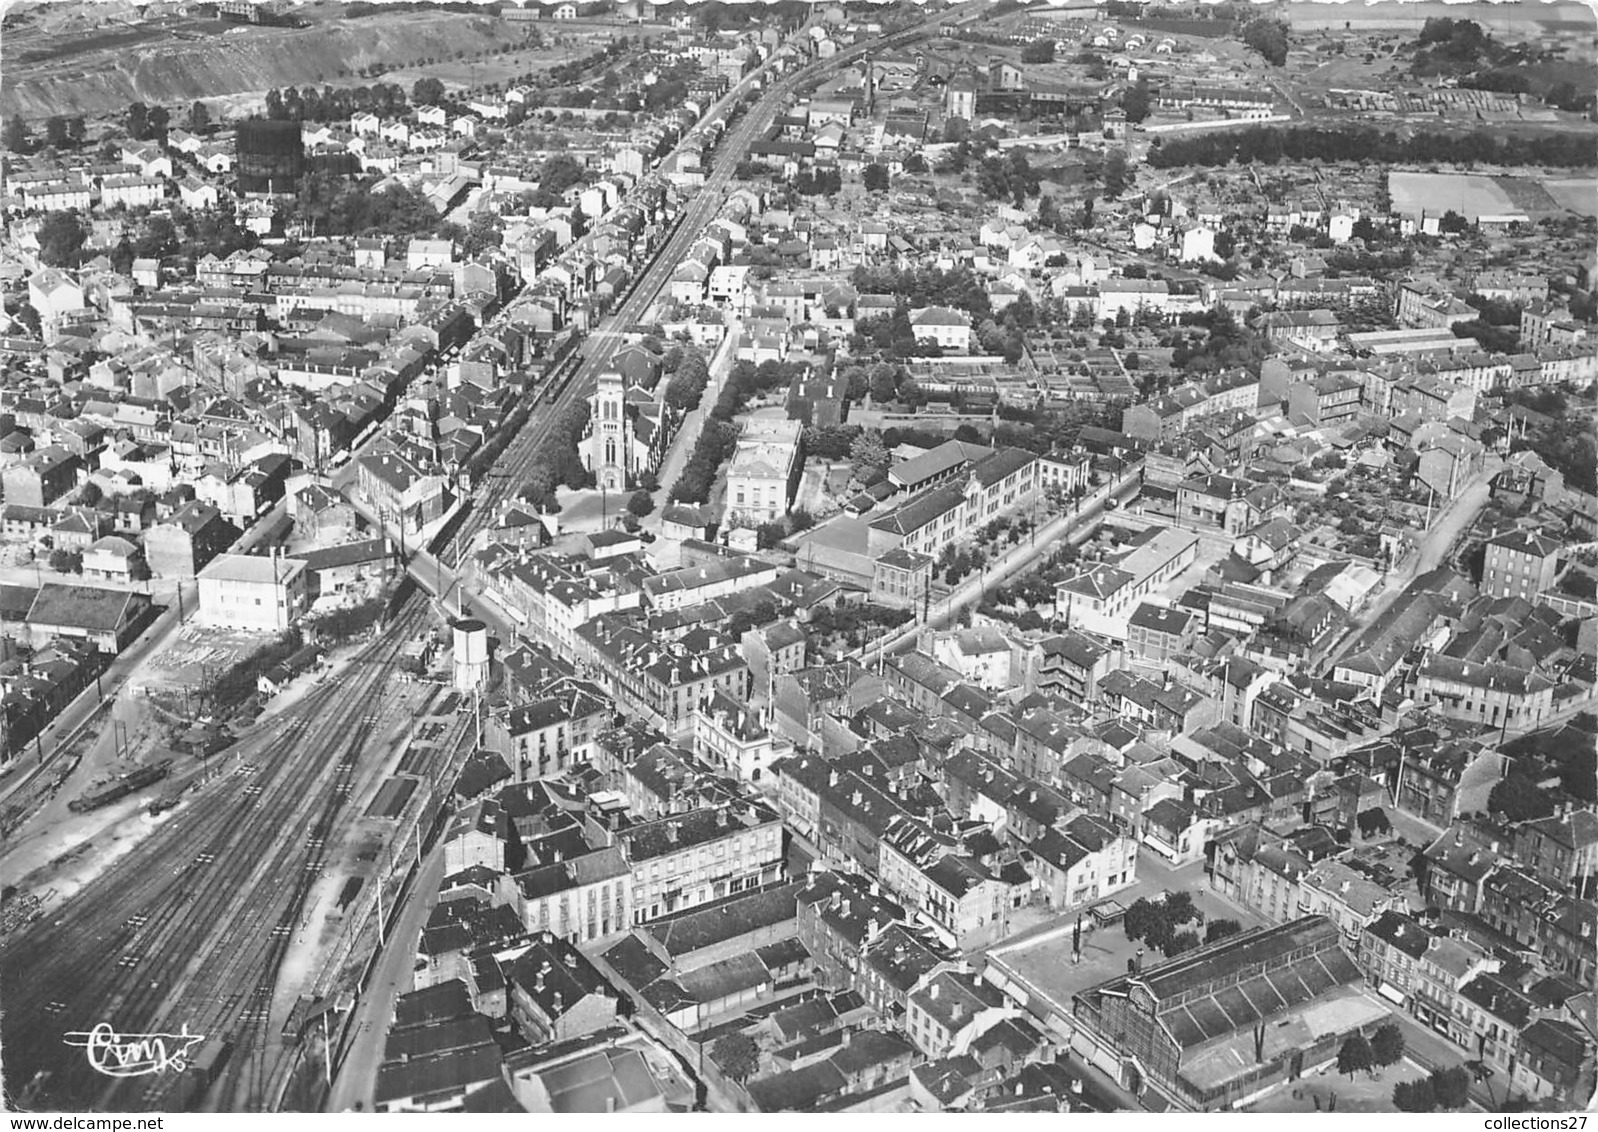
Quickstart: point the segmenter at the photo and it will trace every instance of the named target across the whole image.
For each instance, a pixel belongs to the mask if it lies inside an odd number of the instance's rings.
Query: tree
[[[149,109],[143,102],[134,102],[128,107],[125,120],[125,126],[129,135],[136,140],[143,140],[148,136],[149,128]]]
[[[1239,921],[1228,919],[1218,919],[1207,922],[1204,939],[1204,943],[1211,943],[1237,934],[1242,930]]]
[[[723,1034],[710,1047],[711,1060],[732,1080],[742,1082],[750,1077],[759,1067],[759,1049],[754,1040],[743,1032]]]
[[[1172,958],[1199,945],[1199,938],[1196,932],[1181,932],[1172,934],[1162,949],[1167,958]]]
[[[15,311],[13,316],[16,322],[23,326],[35,338],[42,336],[42,324],[37,310],[28,302],[24,299]]]
[[[412,103],[418,105],[435,105],[441,102],[445,96],[445,88],[439,79],[429,76],[417,80],[413,86],[411,94]]]
[[[889,175],[886,167],[878,163],[871,163],[864,168],[863,175],[864,184],[867,191],[878,192],[886,191],[889,186]]]
[[[1135,124],[1140,123],[1148,117],[1152,106],[1153,98],[1147,77],[1140,77],[1136,84],[1126,89],[1122,97],[1122,107],[1129,123]]]
[[[84,506],[93,507],[103,499],[103,491],[97,483],[89,481],[79,490],[79,500]]]
[[[1131,185],[1133,177],[1125,150],[1117,148],[1108,152],[1102,168],[1102,177],[1105,190],[1110,197],[1118,197]]]
[[[4,133],[4,146],[7,151],[15,153],[25,153],[29,147],[29,138],[27,126],[23,118],[19,115],[14,115],[6,121]]]
[[[1191,894],[1185,891],[1168,891],[1163,901],[1163,906],[1168,917],[1174,925],[1181,925],[1198,920],[1200,915],[1194,904]]]
[[[38,229],[37,237],[40,259],[50,266],[63,267],[74,267],[78,265],[87,233],[76,213],[69,211],[52,211],[45,216]]]
[[[143,231],[134,244],[135,255],[139,257],[152,258],[160,258],[176,253],[180,246],[175,226],[169,217],[157,215],[149,218]]]
[[[503,239],[502,224],[496,214],[486,209],[480,209],[471,215],[461,241],[461,253],[464,259],[473,259],[487,249],[500,247]]]
[[[789,534],[787,527],[781,521],[769,521],[760,523],[756,529],[757,539],[757,548],[761,550],[776,549]]]
[[[1339,1073],[1347,1074],[1351,1080],[1357,1072],[1367,1071],[1373,1067],[1373,1052],[1370,1044],[1363,1034],[1356,1032],[1344,1041],[1339,1051],[1337,1065]]]
[[[1382,835],[1391,831],[1391,823],[1384,810],[1379,807],[1375,807],[1357,814],[1356,820],[1362,837],[1368,838]]]
[[[684,350],[681,355],[666,386],[665,399],[668,405],[681,412],[689,411],[700,405],[709,377],[708,366],[703,357],[697,350]]]
[[[637,517],[641,518],[648,515],[653,511],[655,506],[652,496],[647,491],[639,490],[633,493],[628,500],[627,507],[628,512]]]
[[[70,143],[70,137],[67,120],[64,116],[56,115],[49,118],[46,123],[46,140],[48,145],[55,149],[63,149],[68,147]]]
[[[192,103],[187,116],[187,125],[189,130],[195,132],[205,131],[210,125],[211,120],[209,112],[204,102],[197,100]]]
[[[1434,1070],[1428,1079],[1439,1109],[1450,1110],[1462,1109],[1468,1102],[1469,1096],[1470,1075],[1462,1065],[1457,1065],[1444,1070]]]
[[[1489,812],[1501,814],[1512,823],[1549,816],[1554,810],[1555,800],[1549,793],[1539,788],[1535,780],[1527,774],[1516,774],[1512,763],[1511,774],[1492,787],[1488,799]]]
[[[147,117],[147,136],[159,140],[164,139],[168,131],[170,118],[168,112],[164,107],[155,106],[149,109]]]
[[[1469,230],[1470,225],[1468,220],[1454,210],[1450,209],[1439,219],[1438,226],[1440,232],[1447,234],[1462,234]]]
[[[68,119],[67,126],[70,143],[73,148],[82,147],[86,138],[86,127],[84,117],[79,114]]]
[[[57,549],[51,552],[49,563],[51,569],[63,573],[81,573],[82,565],[82,557],[80,552]]]
[[[1056,52],[1056,41],[1049,38],[1041,38],[1028,43],[1023,49],[1021,55],[1021,62],[1028,64],[1047,64],[1055,62]]]
[[[1374,1033],[1370,1043],[1375,1066],[1384,1067],[1397,1063],[1404,1054],[1405,1043],[1402,1031],[1394,1021],[1382,1024]]]
[[[854,478],[864,483],[876,482],[885,471],[890,461],[890,455],[880,432],[874,429],[864,429],[851,444],[850,455]]]
[[[1434,1111],[1437,1106],[1431,1078],[1422,1078],[1415,1081],[1400,1082],[1395,1086],[1392,1099],[1396,1108],[1401,1112],[1418,1113],[1426,1113]]]
[[[1285,65],[1288,51],[1288,28],[1285,22],[1267,17],[1256,17],[1244,27],[1243,41],[1247,46],[1256,51],[1271,65],[1279,67]]]

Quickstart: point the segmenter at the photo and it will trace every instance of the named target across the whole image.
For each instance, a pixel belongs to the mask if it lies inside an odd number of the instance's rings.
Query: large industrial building
[[[1341,929],[1326,917],[1312,916],[1269,928],[1251,930],[1194,950],[1151,969],[1114,978],[1073,996],[1074,1020],[1118,1061],[1122,1083],[1137,1092],[1153,1091],[1171,1105],[1184,1110],[1211,1111],[1229,1108],[1281,1080],[1291,1080],[1334,1058],[1345,1036],[1379,1025],[1390,1013],[1355,987],[1363,978],[1355,961],[1343,950]]]

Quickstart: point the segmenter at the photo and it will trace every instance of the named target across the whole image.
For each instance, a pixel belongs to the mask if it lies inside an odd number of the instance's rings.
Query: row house
[[[1057,912],[1081,908],[1108,897],[1135,883],[1138,843],[1127,828],[1112,821],[1086,814],[1079,814],[1030,842],[1031,866],[1046,905]]]
[[[624,710],[638,713],[673,736],[685,736],[692,731],[695,714],[706,709],[718,691],[739,702],[747,699],[749,670],[735,643],[708,644],[714,636],[699,629],[678,641],[664,642],[615,614],[603,614],[579,626],[575,635],[575,655],[580,665],[586,665]]]
[[[779,814],[759,802],[726,802],[634,825],[617,833],[617,842],[631,866],[633,923],[637,924],[685,910],[776,881],[784,871],[784,834]]]
[[[964,950],[979,946],[1008,933],[1008,888],[978,861],[959,853],[957,843],[934,834],[926,825],[906,814],[890,819],[878,846],[879,864],[877,873],[885,889],[948,946]]]

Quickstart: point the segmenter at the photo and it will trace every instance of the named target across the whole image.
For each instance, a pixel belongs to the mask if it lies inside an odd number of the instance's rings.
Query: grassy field
[[[427,66],[401,67],[385,73],[381,81],[397,83],[407,89],[420,77],[435,77],[450,87],[473,87],[513,80],[527,73],[541,71],[565,60],[569,55],[565,49],[539,48],[521,52],[475,60],[450,60]]]
[[[1563,207],[1573,212],[1592,217],[1598,217],[1598,188],[1590,178],[1568,180],[1554,180],[1545,183],[1545,187],[1554,200]]]
[[[1389,188],[1394,212],[1408,216],[1452,210],[1472,221],[1483,215],[1524,213],[1534,220],[1549,215],[1558,215],[1567,209],[1593,216],[1598,203],[1591,180],[1545,180],[1521,177],[1495,177],[1473,174],[1404,172],[1395,171],[1389,175]]]
[[[1300,75],[1288,76],[1295,87],[1305,88],[1371,90],[1388,89],[1396,65],[1380,55],[1371,63],[1364,62],[1363,56],[1351,54],[1334,58]]]
[[[544,70],[571,59],[594,52],[615,38],[646,41],[660,35],[663,30],[658,26],[601,25],[585,23],[560,26],[575,42],[569,46],[549,43],[540,48],[474,60],[449,60],[426,67],[402,67],[383,75],[383,81],[395,82],[408,87],[418,78],[429,76],[437,78],[448,86],[470,88],[513,81],[528,73]],[[540,29],[547,41],[552,38],[550,26]],[[521,34],[513,28],[511,34]]]
[[[1427,2],[1360,4],[1296,0],[1281,6],[1281,13],[1295,30],[1341,29],[1347,24],[1356,29],[1420,29],[1427,18],[1473,19],[1497,32],[1507,27],[1521,26],[1529,34],[1540,28],[1584,28],[1590,33],[1596,22],[1592,11],[1581,3],[1543,3],[1538,0],[1523,0],[1507,3],[1459,3]]]

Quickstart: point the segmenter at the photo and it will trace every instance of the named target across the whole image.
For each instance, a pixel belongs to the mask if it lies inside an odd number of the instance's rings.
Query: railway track
[[[338,839],[357,781],[362,755],[390,688],[389,672],[428,610],[418,597],[408,603],[381,637],[356,657],[350,678],[314,690],[290,717],[253,745],[252,762],[241,762],[55,913],[14,936],[0,951],[7,1095],[27,1107],[157,1109],[177,1079],[175,1074],[113,1080],[94,1071],[82,1052],[64,1044],[65,1035],[107,1021],[120,1032],[176,1032],[186,1023],[191,1033],[226,1037],[234,1044],[223,1086],[242,1108],[258,1107],[290,1065],[272,1025],[279,973],[312,886]]]
[[[539,402],[495,464],[493,478],[489,479],[471,513],[462,521],[459,537],[463,545],[485,525],[496,510],[524,482],[553,423],[577,400],[587,397],[596,384],[597,377],[623,342],[621,331],[640,320],[665,287],[672,271],[722,206],[739,161],[792,93],[825,75],[870,53],[872,45],[853,48],[827,61],[810,64],[788,75],[773,79],[769,88],[747,109],[720,140],[710,177],[686,207],[659,253],[645,266],[620,306],[584,344],[573,371],[554,402]],[[902,31],[875,45],[876,50],[910,43],[954,18],[954,14],[944,14]]]

